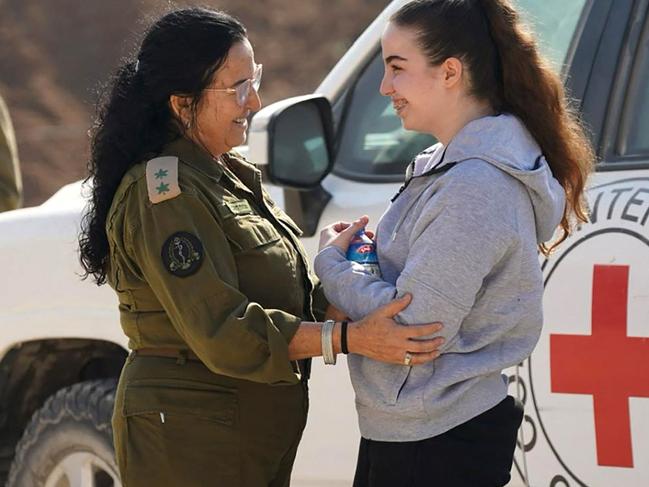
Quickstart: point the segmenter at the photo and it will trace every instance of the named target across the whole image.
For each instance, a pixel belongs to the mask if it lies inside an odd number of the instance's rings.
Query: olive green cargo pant
[[[119,382],[113,417],[113,427],[116,456],[124,487],[287,487],[300,438],[306,422],[308,397],[305,385],[272,386],[216,375],[197,361],[178,361],[172,358],[131,356],[127,360]]]

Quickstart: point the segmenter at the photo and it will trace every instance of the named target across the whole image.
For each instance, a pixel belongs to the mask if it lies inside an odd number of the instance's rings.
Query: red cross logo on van
[[[629,397],[649,397],[649,338],[627,336],[627,317],[629,266],[595,265],[593,273],[592,312],[592,336],[552,334],[550,338],[551,392],[593,395],[593,401],[598,465],[633,468],[633,456],[629,406]]]

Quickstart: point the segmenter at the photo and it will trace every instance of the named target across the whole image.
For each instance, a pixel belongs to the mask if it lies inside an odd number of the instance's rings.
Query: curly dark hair
[[[182,135],[183,128],[172,111],[169,101],[171,94],[191,97],[193,117],[204,90],[210,83],[215,73],[224,64],[231,46],[246,39],[246,28],[235,18],[223,12],[200,8],[188,8],[171,12],[158,19],[146,32],[136,57],[120,66],[110,81],[106,96],[100,102],[97,116],[91,132],[91,151],[86,182],[92,182],[91,200],[83,217],[79,239],[81,263],[85,272],[84,279],[92,275],[98,285],[105,284],[109,249],[105,226],[108,213],[115,193],[125,173],[135,164],[155,157],[168,142]]]

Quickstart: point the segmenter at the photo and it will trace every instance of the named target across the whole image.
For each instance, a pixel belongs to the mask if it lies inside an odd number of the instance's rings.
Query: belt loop
[[[179,350],[178,355],[177,362],[176,360],[177,365],[185,365],[187,361],[188,356],[188,352],[185,350]]]

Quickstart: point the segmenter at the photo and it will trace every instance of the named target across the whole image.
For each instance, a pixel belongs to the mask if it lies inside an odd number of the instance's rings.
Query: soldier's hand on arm
[[[379,361],[399,364],[403,364],[405,353],[409,351],[412,355],[411,365],[416,365],[428,362],[438,357],[440,348],[445,340],[440,337],[430,337],[442,329],[442,324],[438,323],[404,326],[394,322],[394,316],[407,307],[411,300],[411,296],[407,295],[385,305],[358,321],[349,323],[348,330],[348,348],[350,353],[360,354]],[[289,355],[293,360],[321,355],[321,325],[317,323],[302,323],[289,345]],[[336,323],[333,340],[335,353],[341,353],[341,323]]]
[[[124,235],[123,253],[131,258],[133,268],[151,288],[178,334],[213,372],[254,381],[277,384],[298,382],[299,378],[291,360],[322,355],[321,323],[302,322],[302,318],[282,310],[265,308],[241,292],[239,270],[232,245],[223,228],[224,222],[196,191],[189,189],[183,193],[177,183],[160,189],[169,192],[159,197],[152,185],[134,184],[126,195],[124,229],[116,234]],[[402,362],[405,352],[420,353],[420,360],[431,360],[441,341],[416,342],[413,337],[432,334],[440,329],[438,325],[420,328],[400,326],[391,318],[407,306],[408,298],[395,301],[350,324],[348,334],[350,351],[388,362]],[[341,346],[341,327],[339,322],[334,330],[334,350],[339,353]]]

